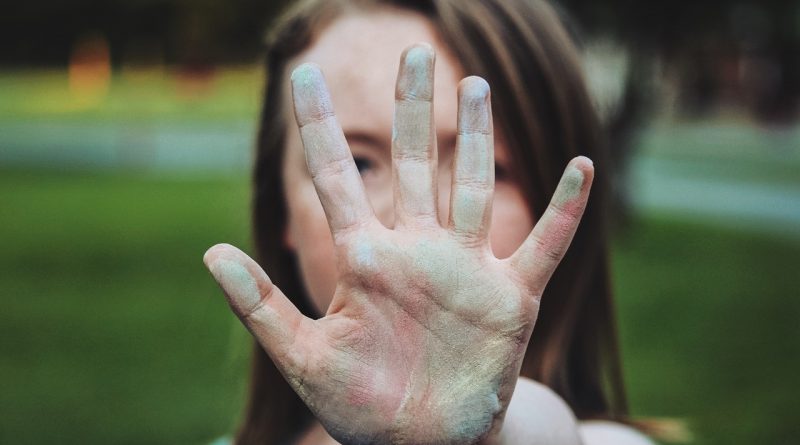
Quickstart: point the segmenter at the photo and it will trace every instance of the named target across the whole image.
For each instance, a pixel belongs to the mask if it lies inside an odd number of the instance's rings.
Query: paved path
[[[799,179],[793,184],[789,182],[773,183],[743,181],[732,176],[707,175],[697,174],[696,163],[690,166],[683,162],[672,161],[652,157],[640,156],[632,164],[630,179],[630,195],[634,208],[646,213],[665,214],[691,220],[697,220],[727,227],[771,233],[800,241],[800,170],[796,171]]]
[[[629,188],[634,207],[646,213],[661,214],[747,230],[763,231],[800,241],[800,127],[781,132],[767,131],[739,126],[687,125],[682,127],[655,127],[645,133],[639,153],[631,162]],[[0,122],[0,166],[64,169],[129,169],[170,173],[203,171],[227,174],[248,174],[254,130],[253,123],[237,121],[205,123],[115,122],[73,122],[56,120],[33,122]]]

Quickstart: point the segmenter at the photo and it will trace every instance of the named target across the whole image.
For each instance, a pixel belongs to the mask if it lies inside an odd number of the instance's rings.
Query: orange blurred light
[[[68,69],[69,89],[75,99],[82,105],[89,106],[97,104],[103,101],[107,95],[110,87],[111,77],[111,62],[109,45],[107,39],[101,35],[91,35],[78,40],[74,46],[70,59]]]

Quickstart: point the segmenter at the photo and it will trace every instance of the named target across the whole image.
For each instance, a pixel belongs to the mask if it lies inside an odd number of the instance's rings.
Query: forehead
[[[418,13],[395,9],[383,8],[373,11],[347,14],[337,19],[322,32],[312,46],[292,60],[288,67],[290,71],[303,62],[313,62],[320,66],[324,74],[331,96],[337,117],[345,132],[357,132],[371,134],[377,138],[390,138],[394,103],[395,82],[401,53],[406,47],[418,42],[429,42],[436,51],[436,65],[434,93],[435,117],[438,131],[455,131],[457,106],[457,83],[463,75],[460,67],[439,38],[431,22]]]

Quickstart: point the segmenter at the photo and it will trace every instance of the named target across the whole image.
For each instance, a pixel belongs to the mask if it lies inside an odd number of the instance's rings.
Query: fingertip
[[[593,180],[595,170],[593,161],[589,158],[585,156],[578,156],[573,158],[568,165],[565,175],[569,175],[569,171],[573,170],[581,174],[581,189],[583,190],[588,186],[590,186]]]
[[[573,158],[568,165],[580,171],[585,177],[589,179],[593,178],[594,170],[594,165],[593,161],[589,158],[585,156],[581,155]]]
[[[477,133],[491,135],[493,126],[492,119],[490,93],[490,86],[483,78],[476,76],[469,76],[460,81],[458,87],[458,97],[459,101],[458,114],[458,134],[463,135]]]
[[[396,100],[418,100],[431,101],[433,97],[433,81],[434,73],[435,55],[432,45],[425,43],[417,43],[406,48],[402,53],[400,63],[395,93]]]
[[[311,122],[320,122],[333,116],[333,108],[330,95],[325,84],[324,76],[319,66],[313,63],[303,63],[294,69],[291,76],[292,93],[295,115],[298,125],[302,127]]]
[[[401,56],[401,63],[410,63],[421,62],[426,63],[432,61],[436,55],[432,45],[427,42],[417,42],[405,48]]]
[[[268,277],[252,259],[239,249],[229,244],[223,244],[213,245],[204,255],[204,261],[210,272],[222,288],[230,304],[239,316],[250,314],[260,303],[262,296],[268,294],[272,285]]]
[[[557,187],[551,202],[562,208],[569,203],[585,202],[586,198],[590,189],[594,174],[594,169],[592,161],[586,157],[580,156],[571,160],[567,166]]]
[[[210,269],[217,257],[221,248],[222,244],[217,244],[207,249],[203,256],[203,261],[206,267]]]
[[[312,85],[322,77],[321,69],[316,63],[306,62],[295,67],[291,74],[290,78],[293,85],[296,86]]]
[[[594,166],[593,165],[593,161],[588,157],[583,155],[576,156],[578,157],[573,158],[571,162],[578,164],[586,165],[590,167]]]
[[[207,268],[211,269],[211,268],[214,263],[220,256],[224,255],[225,251],[232,249],[237,249],[229,244],[225,243],[221,243],[215,245],[211,247],[204,253],[203,257],[203,261]]]
[[[460,81],[458,85],[458,95],[463,99],[483,100],[490,95],[490,87],[487,81],[481,77],[477,76],[468,76]]]

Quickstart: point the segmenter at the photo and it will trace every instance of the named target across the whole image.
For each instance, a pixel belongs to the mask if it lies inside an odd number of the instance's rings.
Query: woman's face
[[[412,43],[427,42],[433,45],[437,54],[435,70],[434,91],[435,120],[439,162],[439,217],[443,225],[447,222],[450,188],[451,166],[456,141],[457,84],[466,74],[458,62],[439,39],[431,23],[420,14],[392,9],[385,9],[373,12],[345,15],[327,27],[314,44],[290,62],[289,70],[304,62],[314,62],[320,66],[325,76],[338,120],[342,127],[375,213],[380,221],[390,229],[394,225],[391,165],[391,140],[393,120],[395,80],[402,51]],[[291,102],[284,106],[288,121],[293,123],[288,130],[283,169],[288,216],[288,225],[284,240],[296,253],[304,285],[319,314],[325,313],[333,296],[337,282],[334,247],[324,212],[306,167],[301,139],[294,121]],[[508,257],[519,247],[533,226],[527,205],[518,185],[511,180],[509,154],[501,138],[495,136],[496,176],[490,242],[495,255],[500,258]],[[284,97],[292,98],[287,74]]]

